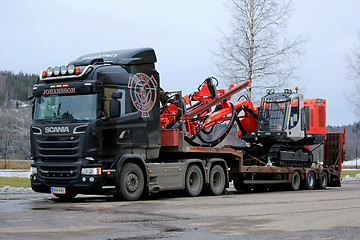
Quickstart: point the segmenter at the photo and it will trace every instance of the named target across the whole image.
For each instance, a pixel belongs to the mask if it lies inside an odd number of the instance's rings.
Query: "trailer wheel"
[[[128,163],[123,166],[123,167],[120,172],[119,185],[119,190],[118,194],[121,199],[129,201],[133,201],[138,200],[141,196],[143,192],[144,188],[144,177],[142,171],[138,165],[133,163]]]
[[[216,165],[211,169],[210,173],[209,184],[210,190],[213,195],[219,195],[223,193],[225,189],[225,174],[223,169],[220,165]]]
[[[318,181],[317,179],[316,186],[319,190],[320,189],[326,189],[326,188],[328,184],[328,176],[326,172],[324,171],[323,171],[320,176],[320,178]]]
[[[54,196],[58,198],[62,201],[72,201],[75,197],[78,194],[72,193],[67,193],[65,194],[53,194]]]
[[[301,178],[299,172],[295,171],[292,174],[291,178],[290,189],[294,191],[295,191],[299,190],[300,186]]]
[[[306,174],[305,183],[305,188],[308,190],[313,190],[315,186],[315,175],[313,171],[309,171],[307,175]]]
[[[187,171],[185,179],[185,188],[188,195],[193,197],[197,196],[201,193],[203,186],[203,175],[201,170],[199,166],[192,164],[194,165],[190,165]]]

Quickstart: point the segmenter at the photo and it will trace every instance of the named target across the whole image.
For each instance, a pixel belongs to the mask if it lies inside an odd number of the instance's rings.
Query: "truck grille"
[[[57,166],[40,166],[39,169],[39,171],[42,177],[47,178],[64,178],[73,179],[78,177],[80,172],[79,171],[79,167],[73,166],[69,167]]]
[[[74,157],[79,156],[79,151],[80,137],[78,136],[52,136],[48,137],[39,137],[37,141],[38,141],[38,150],[42,158],[43,157]]]

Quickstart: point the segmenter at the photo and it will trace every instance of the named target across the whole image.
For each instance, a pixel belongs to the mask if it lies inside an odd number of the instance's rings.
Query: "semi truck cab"
[[[116,183],[116,173],[121,167],[127,158],[131,158],[145,169],[145,160],[159,157],[160,142],[159,83],[159,75],[155,68],[156,57],[153,48],[136,49],[105,52],[85,55],[80,57],[66,66],[49,68],[42,73],[37,83],[33,88],[33,122],[31,126],[31,156],[34,161],[31,167],[31,183],[34,190],[39,192],[52,193],[62,198],[71,197],[79,193],[112,194],[118,190]]]

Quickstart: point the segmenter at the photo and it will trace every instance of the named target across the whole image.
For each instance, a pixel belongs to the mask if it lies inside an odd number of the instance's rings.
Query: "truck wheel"
[[[323,171],[320,176],[320,178],[321,179],[317,180],[316,187],[319,189],[326,189],[326,188],[328,184],[328,176],[326,172],[324,171]]]
[[[291,178],[290,189],[294,191],[295,191],[299,190],[300,186],[301,178],[300,179],[300,174],[296,171],[295,170],[292,174]]]
[[[220,165],[216,165],[211,169],[210,174],[210,180],[209,178],[210,185],[209,183],[210,190],[213,195],[219,195],[223,193],[225,189],[225,174],[223,169]]]
[[[315,186],[315,175],[313,171],[309,171],[307,175],[306,174],[305,184],[305,188],[308,190],[313,190]]]
[[[123,167],[120,172],[119,185],[119,197],[124,200],[130,201],[134,201],[139,199],[141,196],[143,192],[144,188],[144,177],[142,171],[139,166],[133,163],[128,163],[123,166]]]
[[[67,193],[65,194],[53,194],[54,196],[58,198],[62,201],[70,201],[74,199],[77,194],[73,193]]]
[[[201,169],[196,165],[190,165],[187,171],[185,179],[185,188],[188,195],[193,197],[197,196],[201,193],[203,186],[203,175]]]

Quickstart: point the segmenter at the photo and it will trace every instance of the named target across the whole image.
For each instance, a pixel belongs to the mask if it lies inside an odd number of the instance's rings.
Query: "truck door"
[[[286,133],[287,137],[295,141],[303,139],[305,137],[304,120],[304,102],[303,95],[299,94],[298,95],[294,95],[291,100],[291,104],[288,105],[286,116]]]
[[[135,148],[144,151],[149,145],[146,130],[147,123],[141,118],[141,112],[133,110],[129,104],[129,93],[126,88],[112,87],[105,87],[104,90],[103,113],[105,118],[109,118],[107,121],[103,121],[103,136],[102,143],[104,151],[111,155],[120,150],[132,152]],[[112,93],[116,91],[121,93],[121,98],[115,100],[120,102],[120,117],[110,118],[110,112],[109,106]]]

